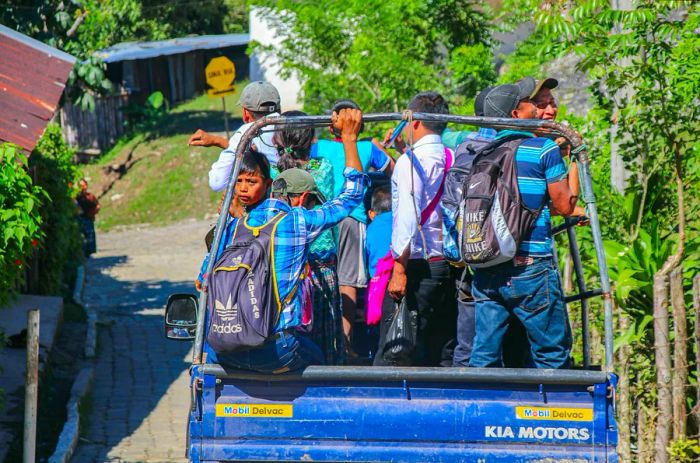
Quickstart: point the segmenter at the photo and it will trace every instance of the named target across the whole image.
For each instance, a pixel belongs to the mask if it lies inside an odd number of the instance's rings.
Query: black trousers
[[[384,360],[383,355],[387,332],[393,318],[394,308],[393,302],[387,294],[384,301],[380,332],[379,346],[374,362],[374,366],[409,366],[451,366],[452,360],[449,350],[445,348],[456,336],[457,313],[455,291],[455,274],[446,261],[429,262],[422,259],[411,259],[406,270],[407,275],[406,300],[407,306],[416,318],[416,347],[411,357],[400,362]]]
[[[461,277],[456,282],[456,286],[457,308],[458,312],[457,319],[456,342],[453,354],[453,367],[468,367],[472,352],[475,333],[475,304],[471,292],[471,274],[469,268],[463,268]]]

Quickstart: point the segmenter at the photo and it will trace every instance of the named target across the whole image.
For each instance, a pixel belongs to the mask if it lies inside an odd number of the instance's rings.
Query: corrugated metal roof
[[[99,57],[106,63],[150,58],[183,53],[195,50],[224,48],[225,47],[245,45],[249,44],[249,34],[228,34],[226,35],[211,35],[146,42],[124,42],[96,52],[95,56]]]
[[[28,151],[32,150],[55,111],[75,61],[74,57],[6,27],[0,24],[0,142],[7,141],[14,143]]]

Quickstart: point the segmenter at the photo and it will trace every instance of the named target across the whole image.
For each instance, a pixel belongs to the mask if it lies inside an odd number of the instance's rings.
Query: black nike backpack
[[[516,151],[524,136],[516,134],[510,137],[503,137],[479,152],[473,160],[470,172],[464,183],[457,227],[459,235],[459,247],[463,261],[474,267],[491,267],[513,259],[523,239],[532,229],[544,205],[544,201],[537,209],[530,209],[523,203],[518,183],[516,155]]]

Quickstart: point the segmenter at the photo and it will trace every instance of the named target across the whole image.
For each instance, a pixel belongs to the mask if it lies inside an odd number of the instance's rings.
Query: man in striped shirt
[[[575,212],[577,196],[569,186],[569,179],[575,170],[568,172],[557,144],[549,139],[536,137],[526,132],[518,132],[524,139],[515,151],[520,192],[525,206],[542,211],[531,231],[523,238],[515,258],[511,261],[492,267],[475,269],[472,290],[476,303],[476,334],[470,365],[474,367],[496,367],[502,365],[502,343],[512,317],[517,317],[524,325],[531,345],[532,361],[537,368],[564,368],[568,366],[571,343],[571,335],[559,276],[552,257],[551,206],[557,214],[570,215]],[[537,108],[530,99],[536,87],[534,79],[526,78],[516,84],[498,87],[486,96],[484,107],[485,116],[490,117],[536,119]],[[513,131],[498,131],[497,138],[512,135]]]

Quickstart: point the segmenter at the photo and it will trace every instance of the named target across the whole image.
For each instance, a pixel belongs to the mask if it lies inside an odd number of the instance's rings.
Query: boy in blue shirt
[[[392,224],[391,201],[391,194],[390,190],[386,185],[375,189],[372,195],[371,204],[371,209],[368,210],[368,216],[371,221],[367,228],[365,251],[368,268],[369,278],[373,277],[376,269],[377,261],[388,254],[390,249]]]

